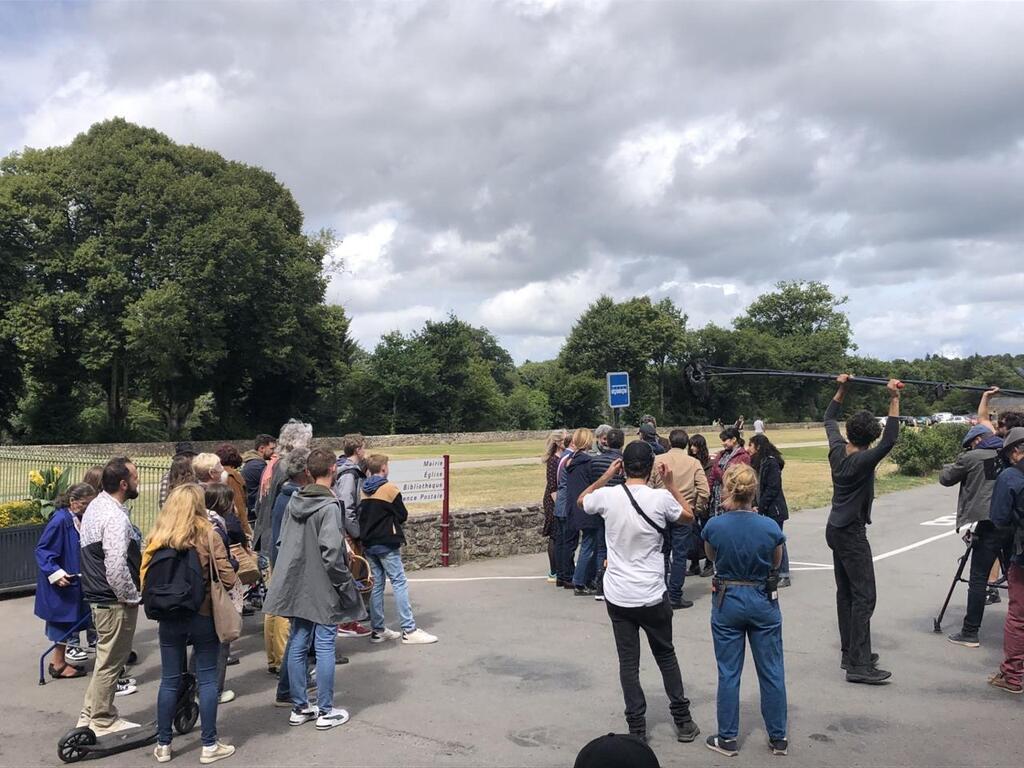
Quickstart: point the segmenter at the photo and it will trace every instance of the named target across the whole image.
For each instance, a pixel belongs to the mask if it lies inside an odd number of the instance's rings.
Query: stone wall
[[[453,512],[450,517],[449,540],[449,565],[458,565],[475,559],[501,557],[546,551],[547,539],[541,535],[543,520],[543,511],[540,504]],[[439,514],[411,517],[405,525],[407,544],[403,549],[403,560],[408,570],[439,566],[441,562],[441,518]]]
[[[550,430],[535,431],[509,431],[386,435],[367,436],[367,446],[373,448],[383,447],[527,441],[544,441]],[[159,456],[164,458],[174,453],[174,442],[150,443],[88,444],[73,445],[9,446],[28,452],[53,451],[100,457],[122,455],[133,457]],[[224,442],[231,442],[243,453],[253,447],[251,439],[237,440],[192,441],[197,451],[211,451]],[[822,429],[821,422],[768,424],[768,431],[783,429]],[[313,438],[314,447],[326,447],[338,452],[341,448],[341,436]],[[718,434],[718,428],[711,425],[694,425],[684,427],[689,433]],[[659,434],[666,436],[674,427],[659,427]],[[635,434],[636,427],[623,427],[627,435]],[[753,428],[751,420],[747,425],[746,431],[752,433]]]

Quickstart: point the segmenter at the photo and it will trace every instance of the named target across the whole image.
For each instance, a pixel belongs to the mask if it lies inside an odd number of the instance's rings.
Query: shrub
[[[41,502],[35,499],[4,502],[0,504],[0,528],[4,528],[32,524],[37,524],[45,522],[41,507]]]
[[[940,424],[922,429],[902,429],[899,439],[890,456],[902,475],[922,476],[938,470],[946,463],[951,463],[962,449],[962,441],[969,427],[961,424]]]

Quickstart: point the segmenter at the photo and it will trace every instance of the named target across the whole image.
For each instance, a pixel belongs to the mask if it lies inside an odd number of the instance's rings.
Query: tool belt
[[[766,587],[765,582],[758,582],[743,580],[735,580],[721,579],[716,576],[712,578],[712,590],[716,598],[718,607],[721,608],[726,593],[729,587],[733,587],[746,586],[764,588]]]

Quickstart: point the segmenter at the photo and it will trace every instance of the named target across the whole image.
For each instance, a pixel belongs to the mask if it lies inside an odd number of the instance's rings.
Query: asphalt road
[[[339,639],[338,646],[352,661],[337,668],[337,703],[353,713],[349,724],[329,732],[287,727],[287,711],[273,708],[273,680],[265,671],[258,617],[247,620],[247,634],[236,645],[242,664],[229,669],[229,685],[240,697],[219,710],[219,733],[240,750],[224,766],[571,766],[580,747],[598,734],[624,730],[614,645],[604,605],[557,590],[538,576],[546,571],[544,556],[525,556],[415,573],[411,588],[418,624],[442,637],[434,647],[372,646],[365,640]],[[981,649],[958,648],[932,632],[932,622],[963,548],[950,523],[956,494],[939,488],[922,488],[879,498],[870,535],[876,556],[879,602],[873,625],[875,648],[894,675],[891,686],[870,687],[847,684],[841,674],[834,611],[834,587],[824,535],[825,510],[802,511],[788,524],[795,585],[782,592],[790,721],[790,756],[771,758],[766,749],[752,662],[744,673],[739,758],[729,759],[710,752],[701,743],[677,744],[656,667],[646,650],[641,662],[653,746],[663,765],[763,766],[769,761],[796,766],[1017,766],[1020,762],[1024,701],[985,685],[1000,660],[1005,602],[986,611]],[[0,643],[5,650],[0,680],[6,701],[0,721],[0,765],[56,765],[56,739],[75,722],[86,679],[36,684],[35,664],[44,646],[41,623],[33,617],[31,597],[0,602]],[[697,601],[695,608],[675,613],[676,644],[693,712],[704,736],[714,732],[715,669],[709,625],[709,580],[691,579],[686,593]],[[124,716],[139,721],[152,719],[160,672],[153,625],[144,621],[137,636],[139,693],[118,700]],[[175,762],[198,762],[198,730],[174,741]],[[105,759],[110,766],[153,764],[149,749]],[[963,617],[964,587],[958,589],[944,629],[950,632]]]

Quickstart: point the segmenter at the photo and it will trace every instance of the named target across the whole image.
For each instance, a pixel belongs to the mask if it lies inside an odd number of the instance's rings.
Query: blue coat
[[[81,551],[79,533],[74,523],[73,514],[66,507],[55,511],[43,531],[35,550],[36,559],[39,569],[35,599],[35,615],[47,621],[61,623],[76,623],[90,612],[84,601],[81,581],[78,575],[81,571],[80,555]],[[75,576],[68,587],[61,588],[49,583],[48,577],[62,568],[67,574]]]

